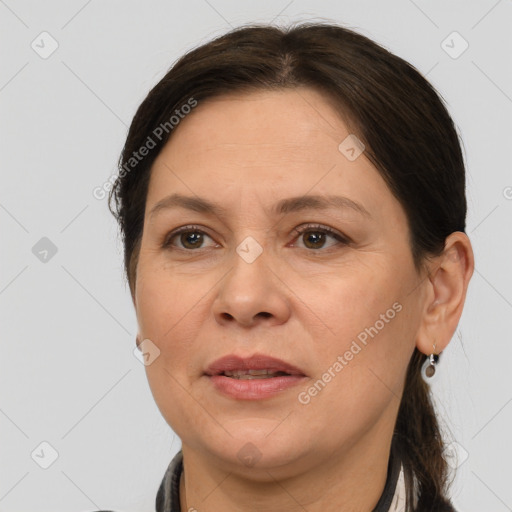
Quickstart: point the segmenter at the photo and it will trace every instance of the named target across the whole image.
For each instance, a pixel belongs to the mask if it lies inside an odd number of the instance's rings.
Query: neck
[[[367,511],[373,510],[381,497],[386,483],[391,441],[391,434],[383,440],[383,432],[369,432],[350,448],[326,455],[320,464],[305,460],[298,460],[285,467],[263,469],[252,479],[237,471],[237,465],[225,466],[226,461],[217,461],[183,445],[184,474],[180,482],[180,499],[182,512],[194,511],[211,512],[222,510],[226,512],[249,512],[263,510],[270,512],[286,511],[331,512],[362,510]]]

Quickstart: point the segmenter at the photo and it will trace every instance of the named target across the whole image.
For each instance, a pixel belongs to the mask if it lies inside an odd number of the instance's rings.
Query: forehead
[[[294,88],[271,91],[265,90],[225,95],[200,102],[195,109],[180,122],[172,136],[167,147],[190,144],[200,151],[204,151],[213,146],[218,147],[223,144],[226,152],[237,150],[246,152],[248,157],[255,156],[263,144],[273,148],[300,150],[302,156],[310,154],[318,145],[323,145],[323,149],[336,150],[341,138],[348,135],[349,131],[345,121],[323,95],[313,89],[305,88]]]
[[[383,203],[371,206],[371,198],[391,194],[380,175],[363,153],[351,161],[340,150],[339,146],[351,141],[350,129],[332,105],[318,91],[302,88],[273,91],[260,91],[219,97],[198,104],[193,111],[182,119],[153,165],[147,204],[148,210],[168,195],[175,192],[206,197],[213,202],[243,206],[243,202],[258,197],[258,204],[276,201],[285,197],[296,197],[310,193],[316,195],[339,194],[353,199],[378,215]]]

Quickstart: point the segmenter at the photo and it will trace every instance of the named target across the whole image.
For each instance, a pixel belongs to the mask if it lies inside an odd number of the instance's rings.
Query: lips
[[[302,370],[282,360],[260,354],[256,354],[250,357],[244,358],[234,355],[230,355],[217,360],[208,367],[205,373],[205,377],[214,390],[225,397],[238,401],[242,400],[246,401],[272,399],[301,384],[308,378]]]
[[[256,354],[246,358],[234,355],[229,355],[221,358],[210,364],[204,374],[210,376],[215,376],[222,375],[236,379],[264,379],[273,378],[281,376],[305,376],[304,372],[300,369],[282,360],[268,356]]]

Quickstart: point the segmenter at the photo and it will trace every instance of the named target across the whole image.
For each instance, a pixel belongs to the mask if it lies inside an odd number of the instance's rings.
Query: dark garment
[[[179,492],[180,479],[183,469],[183,460],[182,453],[180,450],[170,462],[156,496],[156,512],[181,512]],[[384,490],[376,506],[372,512],[395,512],[390,509],[394,496],[401,467],[401,463],[392,451],[390,455],[387,478]]]

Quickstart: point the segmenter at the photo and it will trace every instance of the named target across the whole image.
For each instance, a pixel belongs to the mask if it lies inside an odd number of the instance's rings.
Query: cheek
[[[401,308],[396,303],[401,301],[400,287],[392,284],[401,281],[394,275],[391,279],[391,273],[381,270],[377,272],[365,266],[363,269],[346,269],[336,274],[324,275],[319,283],[312,287],[310,282],[305,282],[303,290],[297,290],[297,295],[304,298],[303,302],[308,307],[311,317],[317,317],[317,323],[321,323],[330,341],[323,346],[331,346],[337,351],[341,350],[354,339],[358,339],[362,342],[371,335],[367,332],[375,333],[375,326],[380,334],[389,329],[400,315],[396,310]],[[320,341],[323,336],[312,336]]]
[[[318,386],[325,401],[354,408],[353,414],[357,414],[358,404],[367,403],[370,409],[389,399],[390,394],[400,394],[407,365],[414,348],[414,335],[418,318],[413,295],[405,293],[407,277],[403,275],[399,279],[395,269],[365,268],[360,272],[345,273],[343,277],[333,277],[325,280],[315,294],[309,293],[310,309],[322,322],[322,330],[310,333],[314,344],[312,356],[317,360],[315,379],[321,380]],[[306,325],[313,322],[304,320]],[[325,392],[322,384],[329,381],[325,386]]]
[[[362,299],[339,297],[339,305],[345,309],[333,309],[331,317],[339,322],[335,326],[335,336],[329,333],[328,340],[315,338],[315,347],[312,355],[317,361],[315,374],[307,386],[300,390],[300,403],[305,404],[300,411],[307,416],[312,435],[323,436],[327,430],[346,440],[356,439],[379,421],[392,422],[400,401],[406,369],[414,348],[405,326],[404,305],[376,295]]]
[[[162,341],[175,331],[177,327],[181,327],[187,314],[195,304],[199,303],[202,295],[201,290],[201,283],[192,279],[179,279],[170,271],[155,262],[150,262],[151,256],[147,258],[142,257],[139,265],[136,291],[137,317],[142,334],[149,338],[153,337]]]
[[[192,344],[201,326],[200,313],[205,308],[205,285],[200,280],[186,279],[180,280],[161,270],[146,269],[142,270],[137,284],[136,295],[136,313],[141,339],[150,339],[160,350],[159,358],[154,362],[159,364],[152,365],[147,367],[148,376],[157,371],[158,367],[163,366],[175,375],[181,374],[186,368],[187,363],[192,357]]]
[[[160,350],[159,356],[149,365],[145,367],[147,379],[155,402],[168,423],[181,432],[186,432],[192,429],[195,422],[202,418],[201,411],[197,409],[197,403],[185,389],[191,387],[190,364],[198,350],[192,345],[201,326],[199,320],[206,304],[200,300],[205,294],[203,285],[190,279],[181,281],[163,270],[151,271],[146,268],[141,272],[136,291],[137,315],[140,336],[144,339],[150,339]]]

